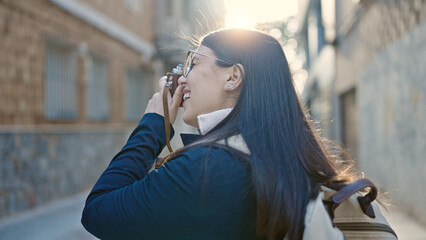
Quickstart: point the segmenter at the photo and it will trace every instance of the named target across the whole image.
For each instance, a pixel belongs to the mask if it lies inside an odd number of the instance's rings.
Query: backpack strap
[[[364,178],[356,181],[343,187],[330,197],[323,201],[329,213],[331,218],[334,219],[334,210],[344,201],[350,197],[357,192],[365,188],[369,187],[370,191],[364,196],[359,196],[358,201],[363,212],[368,216],[375,219],[375,214],[373,209],[370,203],[375,200],[378,192],[376,186],[369,180]]]
[[[244,139],[241,134],[240,134],[229,137],[229,138],[218,141],[215,143],[225,145],[237,150],[245,154],[249,155],[251,154],[249,149]]]

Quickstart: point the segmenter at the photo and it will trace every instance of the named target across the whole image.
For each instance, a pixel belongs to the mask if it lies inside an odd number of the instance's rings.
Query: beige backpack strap
[[[248,155],[252,154],[251,153],[245,141],[241,135],[242,134],[238,134],[230,137],[226,139],[228,141],[225,141],[225,139],[219,141],[216,143],[225,145],[227,144],[231,147],[244,153]]]
[[[344,201],[349,198],[356,193],[365,188],[369,187],[370,191],[364,196],[360,196],[357,198],[363,213],[372,218],[375,218],[375,214],[373,209],[370,203],[375,200],[377,196],[378,191],[375,185],[368,179],[364,178],[356,181],[343,187],[330,197],[324,200],[324,202],[327,207],[329,212],[332,219],[334,219],[334,210]]]
[[[340,240],[344,240],[345,238],[343,234],[339,229],[334,226],[330,217],[326,209],[323,204],[324,192],[321,191],[315,200],[311,200],[308,204],[306,209],[305,220],[305,227],[303,235],[303,240],[326,239]]]

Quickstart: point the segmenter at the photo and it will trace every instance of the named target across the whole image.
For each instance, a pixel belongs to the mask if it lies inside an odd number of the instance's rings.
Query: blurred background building
[[[183,38],[194,34],[202,35],[223,21],[224,8],[223,1],[163,0],[120,0],[114,1],[88,0],[0,0],[0,218],[87,190],[92,186],[114,155],[123,145],[127,137],[141,117],[147,103],[157,87],[157,80],[178,63],[182,63],[191,43]],[[184,124],[178,122],[177,129]]]
[[[225,9],[224,0],[155,0],[155,28],[156,36],[155,41],[157,52],[154,66],[156,74],[155,79],[159,79],[179,64],[183,64],[185,58],[188,50],[194,49],[194,45],[200,37],[213,30],[224,27]],[[173,149],[177,149],[183,145],[179,135],[180,132],[195,133],[199,133],[196,129],[183,123],[182,119],[183,109],[180,107],[176,121],[173,125],[176,133],[175,137],[171,141],[171,145]],[[164,156],[170,152],[165,148],[159,157]]]
[[[89,0],[76,1],[58,0],[1,0],[0,5],[0,87],[0,151],[1,155],[0,174],[0,217],[12,214],[80,192],[88,188],[99,176],[101,169],[92,166],[105,166],[124,141],[130,128],[140,118],[142,105],[148,101],[153,89],[152,74],[153,76],[152,60],[156,53],[153,8],[153,1],[109,1],[105,5],[103,1]]]
[[[156,8],[155,23],[156,31],[156,46],[158,50],[158,57],[163,65],[163,71],[159,72],[169,71],[178,64],[182,62],[185,57],[188,50],[193,47],[190,41],[193,37],[201,36],[213,30],[224,26],[225,8],[224,1],[212,0],[155,0]]]
[[[309,74],[302,97],[310,110],[311,117],[320,123],[324,136],[334,139],[348,147],[351,155],[368,177],[376,181],[384,191],[388,191],[393,202],[426,225],[426,193],[424,189],[426,181],[426,124],[426,67],[424,59],[426,55],[426,2],[419,0],[406,0],[402,1],[390,0],[307,0],[300,1],[299,28],[299,41],[305,48],[307,57],[306,64]]]

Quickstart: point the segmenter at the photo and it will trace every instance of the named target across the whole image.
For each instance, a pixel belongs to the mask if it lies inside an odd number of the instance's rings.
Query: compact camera
[[[175,91],[178,86],[178,79],[182,76],[183,72],[183,66],[184,65],[180,64],[179,65],[172,69],[172,71],[167,73],[166,75],[167,79],[166,87],[170,87],[170,91],[172,96],[174,95]],[[182,106],[183,101],[181,101],[180,106]]]

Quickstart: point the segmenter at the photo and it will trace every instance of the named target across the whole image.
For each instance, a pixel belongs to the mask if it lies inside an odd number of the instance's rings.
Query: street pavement
[[[426,225],[420,223],[405,213],[399,208],[396,206],[388,207],[388,211],[384,213],[388,221],[394,230],[397,234],[400,240],[426,240]]]
[[[88,193],[86,192],[65,199],[10,217],[0,221],[0,240],[90,240],[97,239],[87,232],[82,226],[80,222],[81,214],[84,204],[85,199]],[[426,226],[420,224],[396,207],[390,207],[386,215],[391,225],[396,232],[400,240],[426,240]]]
[[[84,229],[80,222],[82,210],[84,206],[85,199],[89,193],[85,192],[41,207],[10,217],[0,221],[0,239],[3,240],[92,240],[97,238],[93,236]]]

